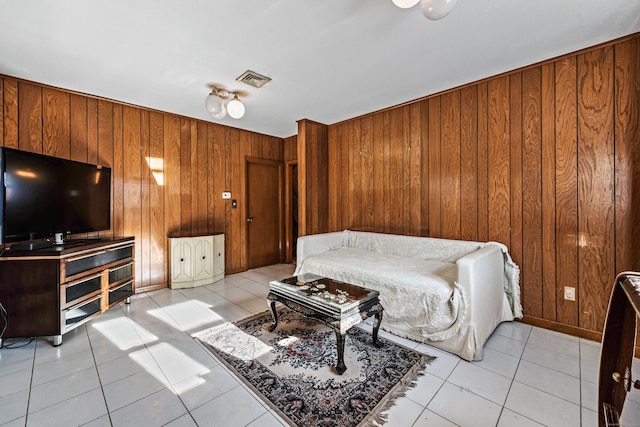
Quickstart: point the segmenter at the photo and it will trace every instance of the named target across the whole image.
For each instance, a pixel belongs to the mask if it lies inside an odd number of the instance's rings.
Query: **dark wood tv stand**
[[[128,302],[130,297],[135,291],[135,242],[134,237],[93,239],[84,241],[68,241],[64,244],[38,250],[26,251],[6,250],[0,258],[0,301],[7,313],[7,329],[0,339],[24,337],[52,336],[54,345],[61,345],[63,335],[120,302]],[[4,325],[0,317],[0,332]]]

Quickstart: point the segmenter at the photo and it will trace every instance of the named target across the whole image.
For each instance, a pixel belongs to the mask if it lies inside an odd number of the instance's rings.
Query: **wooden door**
[[[282,238],[283,233],[282,198],[282,164],[278,162],[258,159],[247,159],[247,208],[246,212],[247,238],[247,263],[249,269],[281,262]]]

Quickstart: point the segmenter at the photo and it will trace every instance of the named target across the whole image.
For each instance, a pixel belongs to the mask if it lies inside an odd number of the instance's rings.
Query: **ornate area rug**
[[[200,332],[196,338],[266,401],[284,419],[294,426],[359,426],[382,425],[386,420],[382,412],[391,407],[394,401],[415,384],[415,379],[423,373],[426,365],[436,358],[415,351],[381,338],[382,348],[373,347],[371,333],[354,327],[347,333],[344,359],[348,370],[341,376],[334,371],[337,360],[335,331],[317,321],[281,307],[278,318],[278,327],[271,333],[265,328],[273,323],[268,311],[232,324],[228,323]]]

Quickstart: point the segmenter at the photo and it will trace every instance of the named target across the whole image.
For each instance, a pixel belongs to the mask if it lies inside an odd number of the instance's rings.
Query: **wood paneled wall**
[[[483,81],[412,103],[328,126],[329,230],[352,229],[505,243],[521,269],[522,300],[526,317],[531,322],[576,332],[602,331],[610,292],[617,271],[640,269],[640,44],[640,36],[634,37]],[[576,288],[576,302],[563,300],[564,286]]]
[[[297,137],[298,151],[298,179],[299,193],[298,212],[299,236],[321,233],[329,231],[328,214],[328,142],[328,126],[305,119],[298,122],[298,133]]]
[[[245,156],[283,161],[283,139],[245,131],[225,126],[72,93],[0,75],[0,129],[0,145],[65,158],[104,165],[112,168],[112,230],[98,233],[102,236],[118,236],[133,235],[136,239],[136,269],[137,287],[142,290],[167,285],[167,234],[184,233],[226,232],[225,260],[227,274],[246,270],[245,175]],[[232,197],[238,201],[238,209],[232,209],[230,202],[221,198],[222,191],[232,191]]]

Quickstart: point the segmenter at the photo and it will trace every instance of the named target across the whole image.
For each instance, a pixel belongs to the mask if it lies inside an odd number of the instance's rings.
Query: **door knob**
[[[253,217],[250,217],[245,220],[248,222],[253,222]]]

